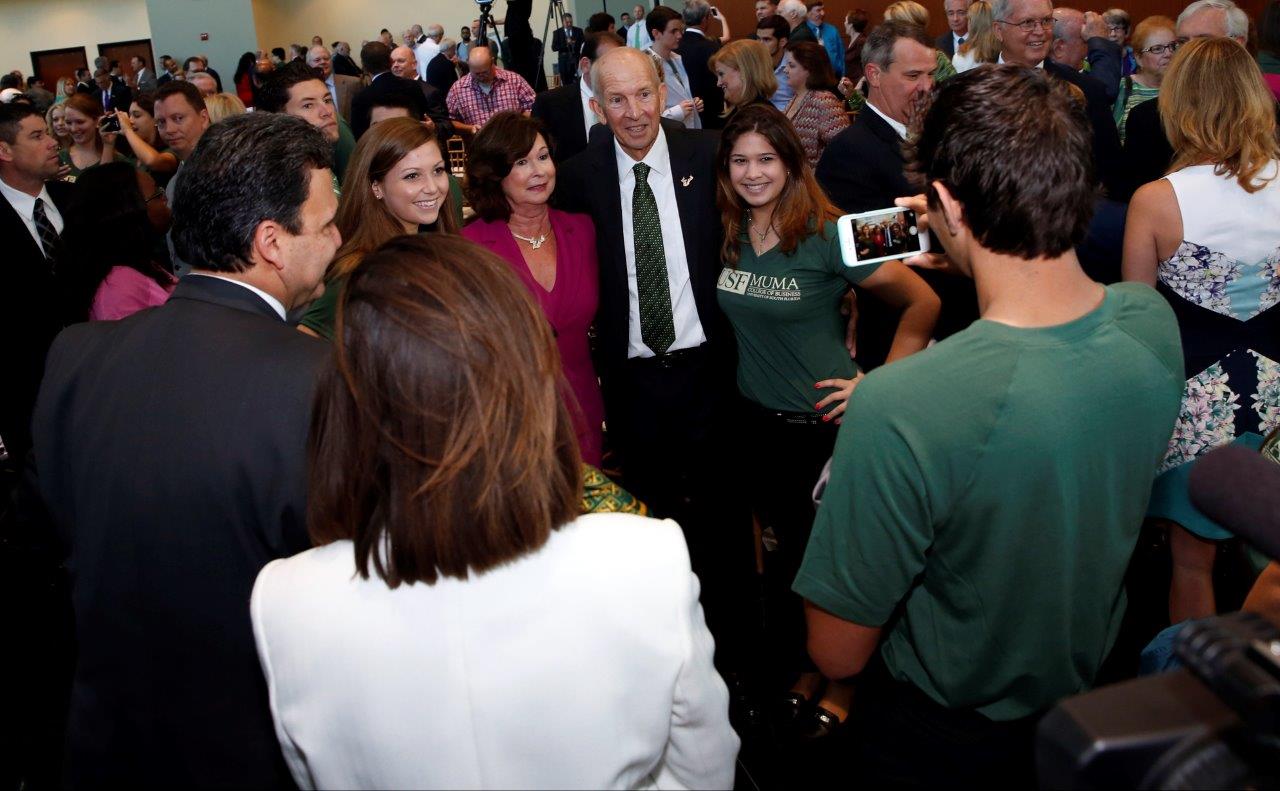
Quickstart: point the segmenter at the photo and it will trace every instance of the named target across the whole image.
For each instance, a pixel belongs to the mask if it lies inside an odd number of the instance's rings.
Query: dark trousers
[[[795,674],[816,669],[807,653],[803,600],[791,588],[804,557],[816,511],[812,498],[813,488],[834,447],[838,427],[833,423],[823,422],[817,414],[770,411],[754,403],[742,401],[742,418],[735,423],[743,439],[743,458],[749,482],[748,499],[762,530],[766,533],[764,560],[765,634],[771,674],[777,673],[782,683],[790,683]]]
[[[869,787],[914,788],[1035,788],[1034,755],[1035,727],[1041,715],[997,723],[972,709],[950,709],[935,702],[913,685],[892,679],[878,654],[857,680],[853,715],[856,732],[858,779]]]
[[[753,556],[750,519],[730,430],[733,402],[731,374],[712,351],[705,346],[659,358],[633,359],[610,367],[603,379],[608,437],[622,472],[622,485],[650,508],[654,516],[676,520],[684,532],[694,572],[700,579],[702,604],[716,644],[716,663],[724,673],[745,669],[755,606],[752,591]]]

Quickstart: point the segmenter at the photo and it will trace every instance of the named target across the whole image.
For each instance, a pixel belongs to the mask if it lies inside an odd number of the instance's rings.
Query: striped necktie
[[[46,213],[43,199],[36,197],[33,213],[33,219],[45,258],[51,267],[56,267],[56,261],[61,245],[60,237]]]
[[[634,165],[635,183],[632,205],[633,241],[634,245],[638,298],[642,340],[657,355],[665,354],[675,340],[674,322],[661,225],[655,197],[646,179],[651,167],[642,162]]]

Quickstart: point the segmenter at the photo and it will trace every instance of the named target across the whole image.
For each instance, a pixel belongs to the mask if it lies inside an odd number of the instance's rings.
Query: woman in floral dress
[[[1236,442],[1258,448],[1264,435],[1280,424],[1280,273],[1280,158],[1273,101],[1258,67],[1245,50],[1230,39],[1194,39],[1175,54],[1157,100],[1166,131],[1176,154],[1170,175],[1141,187],[1130,204],[1124,250],[1124,278],[1153,284],[1166,296],[1180,323],[1187,377],[1182,409],[1153,492],[1149,516],[1169,523],[1173,564],[1170,611],[1171,623],[1215,614],[1212,573],[1216,542],[1231,535],[1191,505],[1185,486],[1193,462],[1212,448]]]

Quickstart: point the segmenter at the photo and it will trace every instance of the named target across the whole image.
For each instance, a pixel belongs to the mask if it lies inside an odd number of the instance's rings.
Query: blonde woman
[[[75,82],[69,77],[62,77],[57,82],[55,96],[55,104],[62,104],[67,98],[75,93]]]
[[[210,123],[215,123],[229,116],[244,114],[246,110],[245,104],[237,95],[228,93],[219,93],[204,98],[209,114]]]
[[[708,61],[708,67],[716,75],[717,85],[724,93],[726,110],[723,115],[726,125],[740,108],[755,103],[770,104],[769,100],[779,88],[767,47],[758,41],[744,39],[730,42],[715,53]]]
[[[1212,583],[1215,543],[1231,535],[1192,506],[1187,494],[1187,479],[1196,460],[1209,450],[1229,443],[1258,447],[1266,433],[1280,425],[1280,354],[1274,346],[1280,299],[1280,148],[1276,136],[1275,103],[1258,66],[1245,49],[1230,38],[1194,38],[1177,51],[1163,80],[1157,100],[1160,118],[1175,155],[1169,174],[1138,189],[1129,206],[1123,257],[1123,278],[1156,286],[1175,309],[1181,329],[1187,378],[1180,415],[1151,497],[1148,516],[1169,529],[1173,568],[1169,602],[1171,623],[1213,615],[1216,609]]]
[[[994,33],[995,22],[991,4],[985,0],[978,0],[968,7],[968,32],[951,63],[958,74],[984,63],[997,63],[1000,51],[1000,45]]]

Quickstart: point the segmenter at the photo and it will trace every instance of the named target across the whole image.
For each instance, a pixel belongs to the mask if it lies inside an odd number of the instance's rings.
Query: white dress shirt
[[[643,19],[635,21],[631,27],[627,30],[627,44],[632,47],[637,49],[644,50],[651,46],[652,40]]]
[[[650,167],[647,180],[655,200],[660,220],[676,338],[667,352],[696,347],[706,342],[706,336],[700,321],[690,278],[679,208],[676,200],[674,183],[665,131],[660,128],[656,140],[642,161]],[[615,138],[614,143],[619,182],[624,249],[626,257],[629,305],[629,331],[628,358],[656,356],[642,340],[632,217],[635,176],[633,168],[637,163],[621,147]]]
[[[238,285],[252,292],[264,300],[279,316],[283,320],[287,320],[284,306],[278,299],[263,290],[243,281],[224,276],[217,273],[206,271],[191,271],[187,276],[209,277]]]
[[[20,217],[43,254],[48,255],[41,242],[34,218],[35,203],[37,198],[43,201],[46,216],[50,221],[56,231],[61,235],[64,227],[64,221],[58,209],[49,195],[46,187],[42,186],[39,196],[33,196],[11,187],[0,178],[0,192]]]
[[[287,764],[300,788],[731,788],[739,740],[728,723],[728,691],[712,665],[713,640],[706,626],[684,540],[677,523],[618,513],[586,514],[559,529],[536,551],[466,579],[442,577],[434,584],[405,584],[391,590],[376,574],[364,579],[356,572],[352,541],[338,541],[265,566],[256,580],[250,606],[254,634],[268,689],[271,712]]]
[[[583,109],[584,123],[586,135],[586,139],[590,141],[590,132],[592,128],[598,121],[591,107],[590,102],[594,95],[587,79],[579,79],[580,93],[580,99]]]
[[[420,78],[425,81],[429,62],[438,54],[440,49],[439,44],[432,39],[425,37],[413,47],[417,64],[417,70]]]
[[[1002,51],[998,57],[997,64],[1002,64],[1006,63],[1003,57]],[[1043,60],[1036,64],[1034,68],[1039,69],[1043,69]]]
[[[650,46],[646,51],[654,58],[663,75],[663,80],[667,90],[667,106],[662,115],[664,117],[680,121],[689,129],[702,129],[699,113],[695,110],[686,115],[684,109],[680,107],[680,102],[694,99],[687,71],[683,65],[681,56],[673,51],[666,60]]]
[[[894,129],[900,138],[905,139],[907,135],[907,129],[904,124],[890,117],[869,101],[865,105],[872,110]]]

